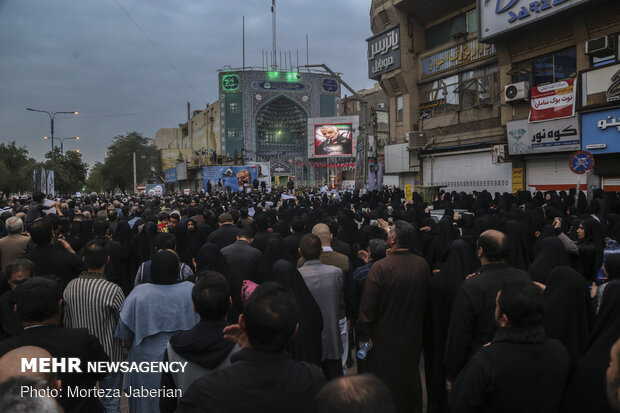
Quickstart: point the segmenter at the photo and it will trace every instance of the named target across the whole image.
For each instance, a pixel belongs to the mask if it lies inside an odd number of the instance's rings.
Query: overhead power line
[[[156,44],[146,33],[135,20],[130,14],[122,5],[118,0],[114,0],[127,16],[143,35],[151,44],[168,64],[178,75],[188,87],[192,90],[201,98],[203,102],[207,101],[190,83],[182,74],[171,61]]]

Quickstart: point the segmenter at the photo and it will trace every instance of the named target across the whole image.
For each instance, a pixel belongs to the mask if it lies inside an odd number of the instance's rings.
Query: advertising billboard
[[[573,117],[575,113],[575,79],[573,78],[545,85],[538,86],[531,88],[531,105],[529,117],[529,122],[536,122],[569,117]]]
[[[145,187],[145,194],[149,196],[161,196],[165,194],[165,188],[163,184],[146,184]]]
[[[357,132],[359,129],[359,116],[344,116],[340,117],[308,118],[308,158],[343,157],[353,157],[356,153]]]
[[[578,121],[576,117],[534,123],[530,123],[525,119],[515,121],[507,122],[507,132],[508,150],[510,155],[521,155],[526,154],[570,151],[579,150],[581,147],[581,135]]]
[[[271,175],[270,162],[249,162],[248,165],[257,167],[257,175],[259,183],[265,182],[266,188],[271,188]]]
[[[207,183],[210,179],[214,187],[221,178],[224,187],[230,187],[233,192],[242,191],[244,187],[252,187],[252,182],[258,178],[256,166],[248,165],[244,166],[207,166],[203,167],[203,187],[206,192],[207,188]]]

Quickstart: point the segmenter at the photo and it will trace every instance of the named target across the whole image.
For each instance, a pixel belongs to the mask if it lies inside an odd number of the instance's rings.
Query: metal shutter
[[[568,190],[576,187],[578,177],[569,169],[569,155],[562,155],[560,156],[555,156],[531,158],[526,158],[526,187],[534,189],[538,191],[555,190]],[[586,177],[582,175],[581,182],[582,189],[586,189]]]
[[[433,164],[433,185],[445,186],[444,191],[462,191],[467,192],[487,190],[492,193],[497,192],[512,192],[512,164],[509,162],[497,164],[493,164],[490,150],[479,152],[462,153],[455,155],[436,155],[423,157],[423,179],[424,185],[431,185],[431,164]]]

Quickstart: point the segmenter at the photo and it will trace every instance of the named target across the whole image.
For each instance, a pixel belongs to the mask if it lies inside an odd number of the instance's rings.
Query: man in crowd
[[[23,257],[32,261],[35,265],[37,275],[53,275],[57,277],[60,287],[64,288],[68,282],[79,275],[83,268],[83,264],[66,240],[60,239],[54,239],[52,225],[48,219],[41,218],[34,222],[30,229],[31,238],[34,244],[34,248],[30,249]]]
[[[450,413],[498,411],[507,412],[558,412],[560,407],[571,365],[571,358],[564,345],[554,339],[546,339],[543,324],[543,312],[544,302],[541,289],[530,281],[518,280],[505,283],[496,297],[495,317],[498,327],[491,343],[480,348],[459,374],[449,395]]]
[[[30,243],[30,236],[24,233],[24,226],[22,220],[18,217],[14,216],[7,219],[5,223],[7,234],[8,235],[0,239],[0,266],[2,271],[4,272],[8,262],[17,258],[25,254]]]
[[[256,248],[252,246],[255,231],[251,228],[245,228],[239,231],[236,242],[221,249],[222,254],[228,263],[232,275],[239,280],[239,292],[242,280],[251,280],[256,282],[256,273],[259,261],[261,260],[263,254]]]
[[[230,359],[232,354],[240,349],[234,342],[224,339],[223,329],[230,324],[226,320],[227,312],[232,303],[228,283],[222,274],[211,271],[204,271],[198,274],[197,280],[192,290],[192,298],[195,312],[200,315],[200,322],[190,330],[179,333],[171,338],[164,354],[164,362],[188,362],[182,373],[162,372],[161,388],[172,389],[181,389],[183,393],[198,378],[212,372],[216,369],[230,365]],[[177,399],[173,397],[160,397],[159,401],[161,413],[174,412],[177,406]]]
[[[422,389],[418,367],[422,348],[422,332],[427,290],[431,275],[430,270],[425,260],[409,252],[415,231],[412,225],[404,221],[395,221],[388,234],[389,255],[373,265],[366,280],[357,323],[357,332],[359,341],[368,341],[371,345],[367,360],[367,368],[386,383],[393,395],[397,412],[422,412]]]
[[[61,372],[58,377],[61,381],[63,386],[63,396],[59,401],[66,413],[97,412],[102,412],[101,405],[96,397],[67,397],[69,387],[80,389],[91,389],[96,386],[96,382],[104,377],[106,373],[89,372],[86,368],[88,362],[108,362],[109,359],[97,338],[89,333],[86,329],[63,328],[59,326],[62,309],[62,294],[56,281],[40,277],[34,277],[23,282],[13,292],[16,313],[23,323],[24,331],[21,335],[0,342],[0,357],[10,351],[19,347],[30,345],[40,347],[46,350],[55,358],[79,358],[82,368],[82,372]]]
[[[10,290],[0,296],[0,340],[21,334],[24,330],[21,322],[14,311],[14,307],[15,303],[13,297],[13,291],[25,280],[34,276],[35,266],[29,259],[16,259],[7,263],[5,273],[7,277]]]
[[[315,234],[307,234],[302,237],[300,244],[300,254],[304,264],[299,270],[307,286],[321,310],[323,322],[322,346],[323,350],[322,363],[323,372],[328,380],[343,375],[342,355],[343,351],[340,335],[339,319],[340,299],[344,283],[342,271],[335,266],[322,264],[319,259],[322,253],[321,240]]]
[[[314,413],[394,413],[395,411],[392,395],[387,387],[382,381],[372,374],[362,374],[358,375],[345,376],[335,379],[326,384],[317,395],[314,401]]]
[[[298,251],[301,239],[304,234],[305,224],[304,220],[301,216],[296,216],[291,219],[290,225],[290,229],[292,233],[284,238],[283,240],[291,256],[295,261],[299,260],[300,256]]]
[[[110,261],[107,239],[95,238],[88,243],[84,249],[83,259],[88,269],[78,277],[68,283],[63,295],[65,305],[64,310],[64,326],[71,328],[85,328],[98,339],[112,362],[123,362],[122,342],[113,336],[119,319],[119,312],[125,297],[120,287],[106,279],[105,270]],[[122,372],[110,373],[98,382],[101,388],[111,390],[120,389],[122,384]],[[106,413],[120,413],[120,397],[101,397]]]
[[[530,280],[529,275],[524,271],[510,267],[506,262],[509,251],[509,240],[505,234],[496,230],[487,230],[481,234],[477,242],[477,254],[482,265],[474,275],[462,283],[457,293],[453,307],[448,332],[446,347],[446,374],[448,390],[460,371],[471,357],[480,347],[489,342],[493,337],[496,326],[494,318],[495,299],[502,284],[508,280],[513,279]]]
[[[211,233],[207,238],[207,242],[211,242],[216,244],[221,249],[235,242],[237,238],[239,231],[234,225],[232,216],[228,213],[222,213],[218,218],[219,228]]]
[[[179,402],[178,413],[201,412],[216,412],[220,413],[248,411],[277,413],[310,412],[312,400],[325,382],[319,367],[302,362],[294,362],[285,350],[290,339],[295,335],[299,325],[299,309],[292,292],[279,284],[268,282],[258,287],[249,298],[245,305],[243,314],[239,318],[239,324],[227,327],[224,332],[240,346],[241,350],[231,356],[231,365],[217,370],[210,375],[202,376],[192,384]]]

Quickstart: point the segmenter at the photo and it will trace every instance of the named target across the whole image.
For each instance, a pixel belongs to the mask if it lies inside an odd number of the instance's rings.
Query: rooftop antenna
[[[272,0],[271,13],[272,11],[272,33],[273,53],[273,57],[272,61],[275,69],[277,68],[277,53],[276,42],[276,0]]]

